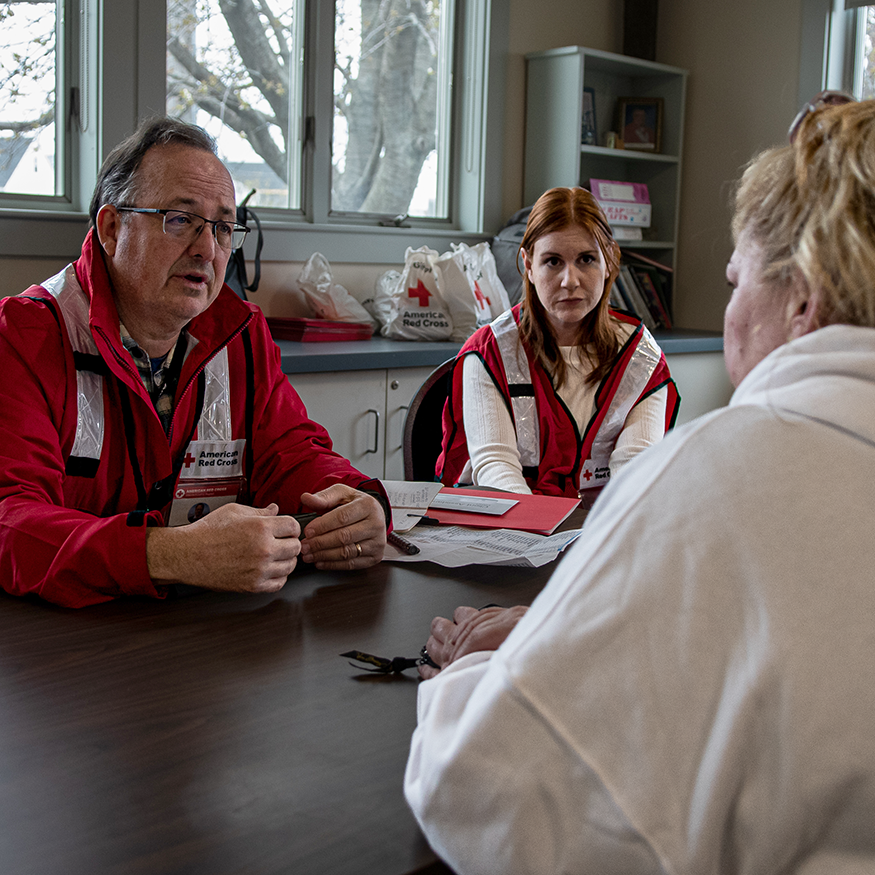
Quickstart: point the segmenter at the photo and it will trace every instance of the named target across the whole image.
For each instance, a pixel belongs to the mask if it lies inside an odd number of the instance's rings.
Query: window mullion
[[[307,116],[312,118],[313,122],[307,126],[310,134],[305,147],[304,201],[307,218],[315,224],[327,224],[330,210],[331,166],[331,143],[333,119],[334,0],[309,0],[307,14],[309,51],[305,51],[305,67],[307,103]]]

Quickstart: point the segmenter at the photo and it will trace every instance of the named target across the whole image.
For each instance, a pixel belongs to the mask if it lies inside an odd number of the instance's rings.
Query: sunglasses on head
[[[834,90],[824,90],[803,106],[791,124],[788,133],[788,139],[791,144],[794,142],[802,123],[810,114],[828,106],[837,106],[857,101],[855,97],[845,92]]]

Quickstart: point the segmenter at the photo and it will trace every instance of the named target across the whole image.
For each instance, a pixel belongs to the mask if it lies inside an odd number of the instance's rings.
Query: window
[[[310,115],[326,114],[327,106],[316,105],[306,114],[303,87],[307,77],[332,76],[330,215],[336,216],[408,216],[449,219],[453,38],[454,0],[334,0],[333,66],[327,54],[304,51],[305,0],[222,3],[217,0],[170,0],[167,5],[167,113],[198,123],[217,136],[221,156],[233,174],[239,199],[254,189],[250,205],[297,210],[301,207],[304,138]]]
[[[225,0],[6,0],[0,8],[31,7],[45,13],[56,8],[56,92],[58,110],[55,199],[35,194],[8,196],[0,190],[0,231],[15,254],[74,257],[84,229],[83,220],[101,159],[143,119],[168,110],[189,114],[216,136],[235,177],[240,201],[253,188],[265,232],[265,252],[295,262],[318,250],[333,262],[401,263],[406,246],[446,249],[450,240],[476,243],[501,226],[501,163],[508,0]],[[395,81],[408,80],[407,105],[388,99],[386,79],[376,79],[367,68],[383,52],[398,32],[407,38],[406,55],[395,49]],[[380,136],[364,137],[368,103],[377,97],[396,115],[370,113]],[[398,154],[400,144],[414,147],[404,173]],[[3,26],[0,47],[8,50],[9,28]],[[0,109],[0,137],[10,115]],[[232,22],[222,10],[240,11]],[[269,63],[259,67],[252,55]]]
[[[334,105],[331,204],[333,212],[337,212],[448,218],[448,169],[450,158],[450,127],[453,4],[452,0],[392,0],[383,4],[371,0],[335,0]]]
[[[56,163],[56,156],[64,153],[56,144],[56,132],[64,127],[56,124],[56,98],[59,82],[59,45],[63,44],[62,20],[58,17],[55,1],[31,2],[10,0],[0,3],[0,30],[4,35],[0,50],[0,192],[21,195],[56,195],[62,191],[64,179]]]
[[[252,189],[256,190],[249,202],[251,206],[299,209],[300,205],[302,79],[303,1],[219,4],[218,0],[167,0],[166,113],[200,125],[216,137],[221,157],[231,171],[239,203]]]
[[[802,0],[802,34],[799,101],[800,105],[824,88],[844,90],[854,94],[859,99],[875,99],[875,7],[859,0]]]
[[[849,83],[851,91],[861,99],[875,99],[875,6],[865,4],[852,12],[852,38],[849,42],[851,49],[850,68],[852,72],[852,79]]]

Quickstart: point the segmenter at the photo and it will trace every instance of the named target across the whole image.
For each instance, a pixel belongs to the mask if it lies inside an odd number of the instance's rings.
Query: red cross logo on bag
[[[418,298],[420,307],[427,307],[429,299],[432,293],[430,292],[421,279],[419,279],[416,288],[408,288],[408,296],[411,298]]]
[[[483,295],[478,283],[475,280],[474,287],[474,295],[481,309],[486,309],[491,306],[491,302],[487,296]]]

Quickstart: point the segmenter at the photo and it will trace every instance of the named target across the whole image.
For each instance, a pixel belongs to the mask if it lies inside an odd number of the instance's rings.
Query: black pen
[[[302,531],[307,524],[318,517],[320,514],[313,512],[309,512],[307,513],[293,514],[292,516],[299,524]]]
[[[414,514],[407,513],[407,517],[419,517],[419,524],[427,526],[436,526],[440,525],[440,521],[438,519],[429,517],[424,515]]]
[[[387,534],[387,543],[410,555],[415,555],[421,551],[417,546],[402,538],[393,532]]]

